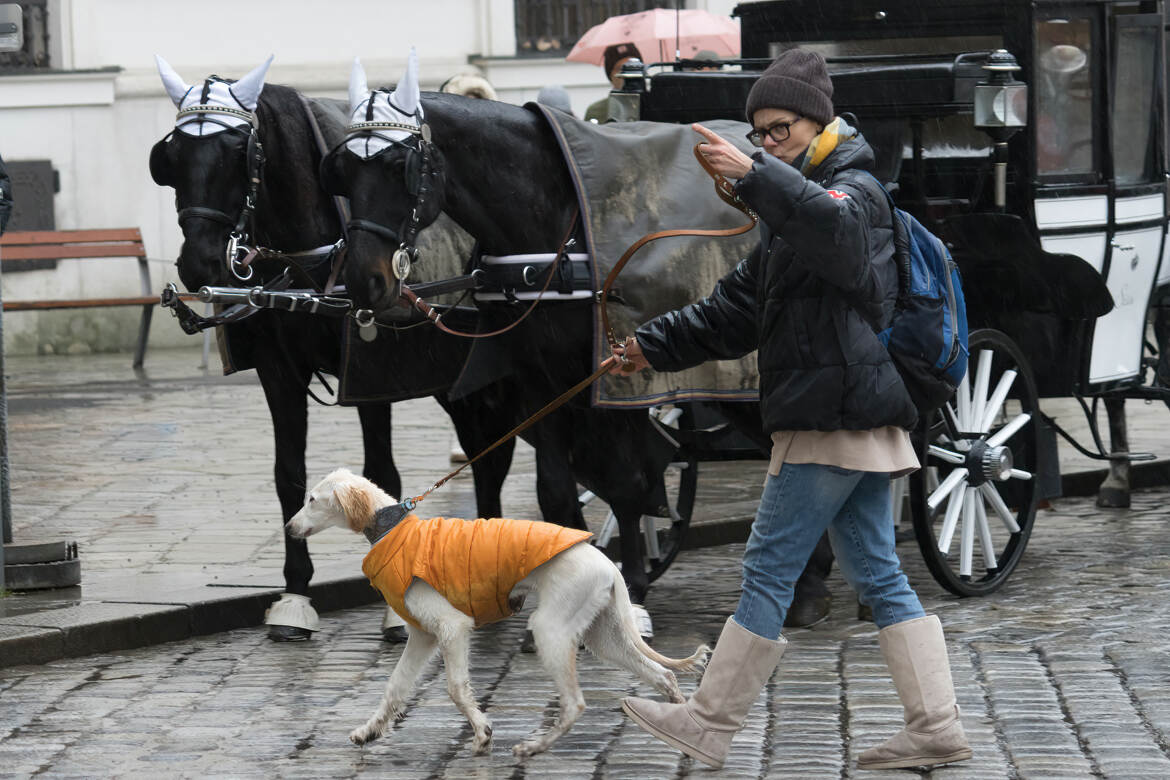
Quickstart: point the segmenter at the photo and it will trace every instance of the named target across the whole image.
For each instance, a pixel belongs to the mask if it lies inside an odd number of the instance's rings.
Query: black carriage
[[[959,595],[986,594],[1002,585],[1020,561],[1041,501],[1061,492],[1056,436],[1065,432],[1040,410],[1041,397],[1076,397],[1088,413],[1096,458],[1121,460],[1126,453],[1107,454],[1095,424],[1097,400],[1167,399],[1170,370],[1146,331],[1152,313],[1157,344],[1165,343],[1162,291],[1170,287],[1170,262],[1162,262],[1167,230],[1164,11],[1162,2],[1011,0],[940,0],[930,3],[890,3],[868,0],[826,4],[810,0],[740,4],[743,59],[720,63],[682,62],[627,66],[625,88],[611,94],[611,115],[631,120],[682,122],[742,118],[747,95],[757,75],[782,49],[798,46],[819,50],[829,62],[837,111],[851,113],[878,155],[877,176],[889,185],[899,204],[947,241],[963,275],[971,331],[969,374],[953,400],[916,435],[924,468],[912,477],[909,492],[915,535],[931,572],[943,587]],[[750,453],[696,436],[680,450],[683,464]]]

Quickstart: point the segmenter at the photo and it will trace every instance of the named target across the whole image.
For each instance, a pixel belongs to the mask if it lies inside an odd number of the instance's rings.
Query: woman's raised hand
[[[615,375],[627,374],[648,368],[650,364],[642,352],[640,345],[634,337],[628,337],[625,342],[614,347],[613,354],[618,360],[608,373]]]
[[[741,179],[750,171],[752,164],[752,159],[722,137],[698,123],[692,123],[691,128],[704,137],[705,143],[701,148],[701,152],[713,168],[722,175],[729,178]]]

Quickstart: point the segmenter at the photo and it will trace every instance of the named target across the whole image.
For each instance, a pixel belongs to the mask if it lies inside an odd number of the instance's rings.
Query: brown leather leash
[[[434,491],[468,467],[490,452],[534,425],[543,418],[589,386],[598,378],[609,371],[619,359],[612,355],[601,363],[595,372],[567,390],[485,449],[439,480],[423,493],[400,502],[409,511]]]
[[[607,276],[599,296],[603,328],[611,349],[623,345],[616,338],[608,316],[607,299],[610,288],[626,264],[641,247],[653,241],[668,237],[689,236],[727,237],[745,233],[757,226],[758,216],[734,193],[734,185],[725,177],[713,169],[700,149],[704,144],[695,144],[694,154],[699,163],[714,181],[716,192],[724,202],[742,212],[749,217],[749,222],[739,227],[726,229],[679,229],[659,231],[645,235],[630,246],[613,267]],[[623,371],[632,371],[623,365]]]
[[[652,241],[664,238],[682,236],[728,237],[748,232],[758,224],[758,216],[734,193],[734,185],[726,178],[713,169],[702,153],[701,143],[694,146],[694,153],[700,164],[714,181],[716,192],[722,200],[748,216],[750,220],[746,225],[728,229],[678,229],[659,231],[643,236],[628,248],[609,273],[598,296],[601,309],[603,324],[611,349],[622,345],[612,331],[606,308],[608,293],[625,265],[639,249]],[[532,426],[586,388],[619,363],[619,356],[615,354],[604,360],[592,374],[564,392],[478,454],[439,480],[423,493],[399,502],[408,512],[434,491],[487,454]],[[520,320],[499,331],[485,334],[460,334],[441,326],[439,315],[424,301],[410,293],[411,302],[433,322],[446,332],[471,337],[484,337],[501,333],[518,324]],[[621,361],[622,371],[629,373],[634,367]],[[526,317],[539,301],[539,296],[520,319]],[[561,248],[562,252],[573,231],[572,225]],[[542,293],[552,278],[550,274]],[[407,288],[403,284],[403,293],[407,294]]]

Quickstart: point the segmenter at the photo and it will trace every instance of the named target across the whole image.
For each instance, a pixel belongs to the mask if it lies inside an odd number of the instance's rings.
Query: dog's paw
[[[472,744],[472,751],[474,755],[482,755],[490,752],[492,741],[492,728],[489,723],[481,732],[476,734]]]
[[[361,746],[378,738],[382,735],[382,729],[374,724],[366,724],[354,730],[349,734],[349,740],[356,745]]]

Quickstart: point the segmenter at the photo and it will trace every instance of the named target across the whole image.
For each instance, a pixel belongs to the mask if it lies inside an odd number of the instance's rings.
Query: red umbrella
[[[611,17],[604,22],[589,29],[580,39],[567,56],[567,60],[602,65],[604,52],[608,46],[629,41],[637,46],[645,62],[674,61],[676,50],[684,60],[705,49],[722,57],[737,58],[740,51],[740,33],[738,21],[726,16],[718,16],[701,9],[670,10],[666,9],[654,9],[638,13]]]

